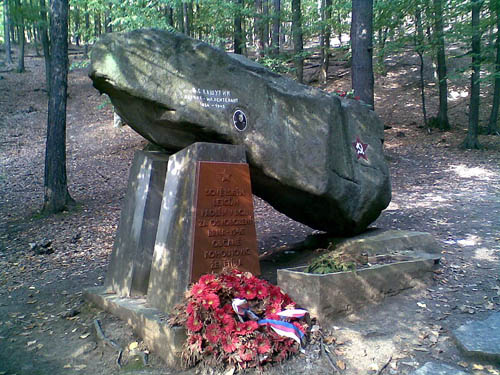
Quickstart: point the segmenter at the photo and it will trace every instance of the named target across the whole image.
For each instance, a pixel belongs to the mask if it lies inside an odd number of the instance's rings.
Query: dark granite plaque
[[[260,275],[260,268],[258,254],[254,219],[253,202],[248,163],[197,162],[197,188],[194,227],[194,237],[191,274],[191,282],[196,282],[202,274],[220,272],[224,267],[228,266],[251,272],[255,275]]]

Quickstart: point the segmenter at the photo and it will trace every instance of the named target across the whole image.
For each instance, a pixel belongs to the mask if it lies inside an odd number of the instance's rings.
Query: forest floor
[[[77,209],[46,218],[38,214],[43,200],[43,178],[47,109],[43,59],[30,54],[26,60],[26,73],[0,72],[0,375],[25,374],[175,374],[181,370],[166,368],[154,352],[149,355],[148,366],[138,370],[129,365],[121,369],[116,364],[117,352],[97,341],[93,329],[93,321],[99,318],[106,336],[125,348],[137,345],[143,351],[147,349],[122,321],[82,301],[82,289],[102,285],[118,222],[133,153],[146,142],[127,127],[114,128],[111,108],[92,86],[84,68],[70,71],[67,125],[67,158],[69,189],[77,204]],[[422,126],[416,57],[406,54],[386,58],[387,73],[376,77],[376,111],[390,129],[386,130],[385,151],[392,178],[393,198],[390,205],[372,226],[430,232],[442,247],[441,265],[429,287],[407,291],[322,328],[336,338],[329,348],[337,368],[343,374],[406,374],[431,359],[461,366],[464,371],[477,374],[500,374],[500,367],[464,358],[451,339],[450,331],[471,319],[485,319],[491,312],[500,311],[500,136],[479,136],[484,149],[468,151],[458,147],[466,135],[468,100],[468,79],[450,86],[450,119],[453,129],[447,133],[434,130],[429,134]],[[267,251],[302,240],[314,231],[285,217],[257,198],[255,211],[260,252]],[[320,356],[317,346],[311,346],[306,353],[265,371],[278,374],[333,373],[326,355]],[[325,90],[349,89],[348,69],[343,62],[332,60],[331,74]],[[438,94],[430,70],[426,75],[429,113],[436,114]],[[491,87],[483,90],[482,120],[484,125],[489,113]],[[71,55],[72,62],[79,62],[80,55]],[[125,349],[123,363],[131,351]],[[51,254],[38,254],[46,248]]]

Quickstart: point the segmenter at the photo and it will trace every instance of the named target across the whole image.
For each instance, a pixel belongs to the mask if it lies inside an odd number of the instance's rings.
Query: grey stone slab
[[[441,251],[441,247],[431,234],[426,232],[409,231],[405,230],[392,230],[374,229],[359,235],[340,242],[336,249],[339,251],[360,252],[364,252],[370,255],[395,254],[403,255],[408,254],[413,256],[429,254],[436,254],[439,258]]]
[[[147,151],[136,151],[130,171],[127,191],[124,203],[122,208],[120,221],[105,281],[106,288],[122,296],[145,295],[149,284],[149,276],[164,186],[169,154]]]
[[[465,375],[470,374],[457,368],[443,363],[433,362],[426,362],[425,365],[409,374],[414,375]]]
[[[331,321],[336,318],[356,311],[370,303],[378,302],[388,295],[394,295],[403,290],[424,284],[424,280],[430,276],[436,265],[436,261],[432,259],[415,259],[407,261],[398,262],[390,264],[377,265],[364,269],[353,271],[324,274],[313,274],[303,272],[305,267],[278,270],[278,285],[287,293],[301,306],[305,308],[314,316],[318,318],[320,322]]]
[[[468,356],[489,360],[500,361],[500,312],[495,312],[489,316],[486,320],[480,321],[471,321],[461,326],[452,332],[460,349]]]
[[[180,358],[183,345],[186,339],[186,333],[184,329],[180,327],[170,327],[167,323],[168,316],[157,309],[150,307],[144,298],[135,298],[121,297],[115,294],[109,294],[104,287],[98,287],[85,290],[83,294],[85,299],[102,309],[118,317],[131,326],[135,334],[142,338],[147,346],[166,362],[168,366],[178,368],[181,363]]]
[[[182,299],[190,281],[192,258],[194,209],[196,196],[196,165],[198,161],[244,163],[246,162],[244,146],[240,146],[208,143],[195,143],[170,157],[157,232],[147,298],[151,305],[163,311],[168,312]]]
[[[368,304],[381,301],[385,296],[396,294],[403,290],[417,286],[422,286],[429,278],[439,262],[439,246],[429,233],[391,230],[387,231],[375,230],[341,242],[334,251],[356,255],[366,253],[370,256],[381,257],[394,257],[395,262],[388,264],[381,264],[351,272],[353,271],[324,274],[304,273],[305,267],[299,267],[278,270],[278,284],[283,289],[296,301],[308,310],[321,321],[330,321],[336,318],[353,312]],[[308,294],[302,291],[308,289]]]

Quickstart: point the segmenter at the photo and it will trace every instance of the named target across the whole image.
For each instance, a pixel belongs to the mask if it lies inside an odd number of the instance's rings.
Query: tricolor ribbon
[[[279,320],[267,319],[263,319],[258,321],[258,325],[267,325],[271,327],[278,335],[291,338],[296,341],[302,346],[302,340],[304,336],[304,333],[294,325],[290,323]]]
[[[286,321],[288,319],[300,319],[305,317],[308,312],[302,309],[296,309],[284,310],[276,314],[281,318],[281,320],[267,319],[259,319],[259,317],[249,309],[247,300],[235,298],[232,302],[232,306],[240,321],[243,321],[243,318],[247,317],[252,320],[256,320],[259,325],[266,325],[271,327],[278,335],[291,338],[299,343],[302,348],[302,341],[304,337],[304,333],[293,324]]]

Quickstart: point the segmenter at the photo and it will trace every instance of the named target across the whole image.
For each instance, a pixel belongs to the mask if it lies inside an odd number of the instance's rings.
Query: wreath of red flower
[[[235,364],[241,368],[261,366],[267,363],[281,361],[299,350],[299,344],[293,339],[278,335],[267,325],[260,326],[257,322],[244,315],[237,315],[231,304],[236,297],[246,299],[249,309],[260,318],[279,320],[277,313],[288,308],[294,308],[295,304],[280,288],[256,277],[250,273],[232,269],[225,269],[219,275],[210,274],[202,276],[197,283],[193,284],[187,293],[185,301],[176,308],[176,312],[170,322],[174,325],[181,325],[186,328],[187,338],[182,354],[185,365],[190,366],[203,360],[208,366],[216,366],[222,364]],[[304,323],[293,322],[304,333],[308,325]]]

